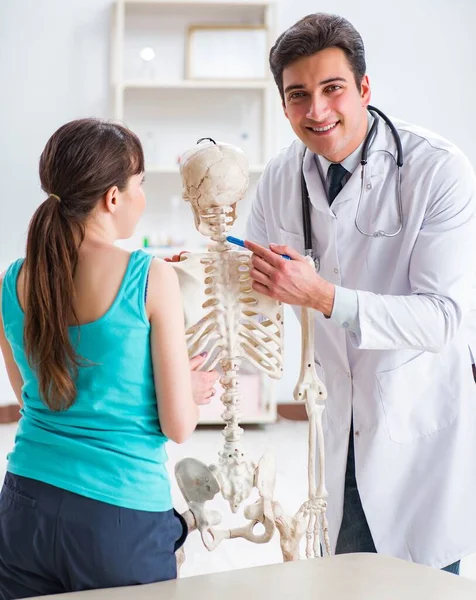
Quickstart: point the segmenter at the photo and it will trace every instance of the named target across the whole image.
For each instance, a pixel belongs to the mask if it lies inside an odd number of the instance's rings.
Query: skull
[[[236,219],[236,203],[243,199],[246,193],[249,181],[248,170],[248,162],[245,154],[241,149],[225,143],[216,143],[210,138],[205,138],[198,142],[195,147],[185,152],[180,161],[180,169],[183,187],[183,199],[191,204],[194,215],[196,229],[209,238],[213,233],[209,223],[210,215],[209,209],[224,207],[231,207],[232,211],[227,214],[227,224],[231,227]]]

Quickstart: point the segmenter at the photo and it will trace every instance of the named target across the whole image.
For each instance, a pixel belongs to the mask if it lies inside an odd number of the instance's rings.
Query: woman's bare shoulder
[[[181,306],[181,297],[177,274],[171,265],[159,259],[154,259],[151,263],[149,273],[147,300],[146,306],[149,316],[157,310],[163,312],[169,310],[173,307]]]
[[[167,283],[173,284],[179,281],[175,271],[171,264],[156,258],[154,258],[151,262],[149,274],[149,285],[158,285],[162,286]]]

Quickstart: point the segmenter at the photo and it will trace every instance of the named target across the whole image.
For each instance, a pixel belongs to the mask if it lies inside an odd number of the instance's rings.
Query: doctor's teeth
[[[318,132],[322,132],[327,131],[333,128],[337,125],[338,122],[335,123],[324,127],[318,128],[312,128],[313,131]]]

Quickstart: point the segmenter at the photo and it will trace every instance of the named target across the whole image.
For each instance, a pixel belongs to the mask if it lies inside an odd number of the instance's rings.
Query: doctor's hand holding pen
[[[246,240],[243,245],[253,253],[250,274],[253,280],[252,288],[259,292],[287,304],[303,306],[320,311],[327,317],[331,315],[334,303],[335,289],[334,285],[322,278],[305,258],[289,246],[273,244],[267,249],[253,242]],[[291,260],[286,260],[285,256]]]

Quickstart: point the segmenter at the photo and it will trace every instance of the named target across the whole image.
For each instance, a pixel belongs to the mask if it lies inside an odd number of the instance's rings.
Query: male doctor
[[[328,391],[324,425],[329,496],[328,512],[331,538],[336,553],[378,552],[458,573],[460,559],[476,550],[476,391],[472,376],[467,327],[462,323],[470,308],[476,246],[476,184],[473,170],[465,156],[445,139],[404,122],[393,121],[403,146],[400,195],[398,191],[397,147],[392,132],[383,119],[367,110],[371,95],[362,39],[350,23],[334,15],[313,14],[296,23],[279,37],[270,54],[270,64],[288,120],[299,139],[270,162],[260,180],[247,227],[247,247],[253,251],[253,288],[290,305],[315,308],[315,362]],[[321,270],[317,271],[304,260],[303,212],[301,206],[301,167],[308,188],[313,249]],[[376,119],[376,132],[368,150],[368,165],[363,179],[360,161],[364,141]]]

